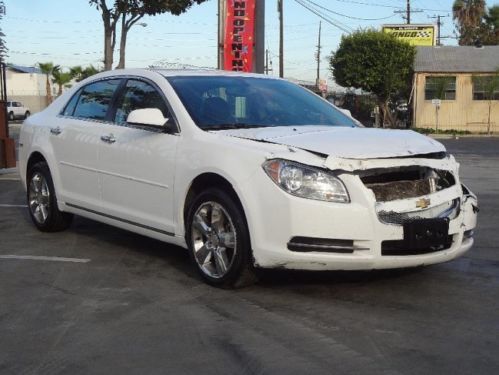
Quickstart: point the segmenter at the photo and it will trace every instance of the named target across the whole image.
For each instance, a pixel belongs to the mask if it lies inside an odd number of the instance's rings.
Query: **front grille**
[[[450,234],[443,245],[418,248],[410,248],[405,240],[393,240],[383,241],[381,245],[381,252],[383,256],[397,256],[416,255],[427,254],[442,251],[451,248],[453,238]]]
[[[376,198],[376,201],[383,202],[418,197],[437,192],[455,185],[455,179],[451,172],[443,170],[439,170],[421,166],[369,170],[362,172],[359,177],[366,187],[372,190]]]
[[[377,214],[381,222],[388,224],[402,225],[407,222],[421,219],[438,218],[449,218],[450,221],[459,215],[460,207],[460,199],[457,198],[452,201],[445,202],[439,205],[427,209],[401,213],[393,211],[379,211]]]

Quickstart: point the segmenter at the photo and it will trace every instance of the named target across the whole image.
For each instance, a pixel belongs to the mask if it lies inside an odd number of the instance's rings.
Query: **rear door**
[[[112,101],[122,79],[105,79],[88,84],[78,91],[68,103],[64,110],[51,126],[50,133],[51,140],[59,171],[60,186],[59,197],[68,205],[83,209],[100,210],[101,193],[100,189],[98,156],[99,148],[102,142],[100,138],[105,124],[109,122],[109,115]]]

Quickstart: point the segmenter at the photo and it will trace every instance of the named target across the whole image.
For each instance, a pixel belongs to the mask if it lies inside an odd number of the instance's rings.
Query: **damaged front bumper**
[[[252,183],[254,198],[252,209],[248,212],[255,265],[264,268],[279,268],[313,270],[362,270],[419,266],[443,262],[456,258],[470,249],[473,243],[473,231],[476,225],[478,206],[476,196],[459,183],[458,165],[451,156],[440,160],[420,158],[358,160],[326,159],[323,166],[336,172],[348,189],[352,203],[345,204],[316,201],[291,196],[269,184],[266,177]],[[384,202],[377,201],[375,194],[361,181],[360,172],[377,169],[400,168],[414,165],[441,170],[447,170],[453,174],[455,181],[451,187],[422,196]],[[266,193],[257,191],[254,186],[262,186]],[[426,239],[418,239],[422,235],[428,235]],[[252,218],[265,217],[265,221]]]

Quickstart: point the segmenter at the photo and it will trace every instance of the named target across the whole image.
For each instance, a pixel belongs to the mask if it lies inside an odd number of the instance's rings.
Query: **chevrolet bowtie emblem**
[[[419,208],[423,209],[428,207],[431,203],[431,200],[426,198],[422,198],[416,202],[416,207]]]

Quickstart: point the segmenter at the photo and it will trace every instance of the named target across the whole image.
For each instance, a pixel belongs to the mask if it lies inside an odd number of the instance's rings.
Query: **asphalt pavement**
[[[15,172],[0,174],[0,374],[365,374],[498,374],[499,370],[499,234],[497,227],[499,211],[499,138],[463,138],[442,141],[460,162],[462,179],[478,196],[481,210],[474,248],[464,256],[451,262],[419,269],[369,272],[266,272],[258,284],[241,290],[221,290],[206,285],[197,277],[183,249],[82,218],[76,218],[71,228],[63,233],[50,234],[38,232],[30,222],[21,185]]]

